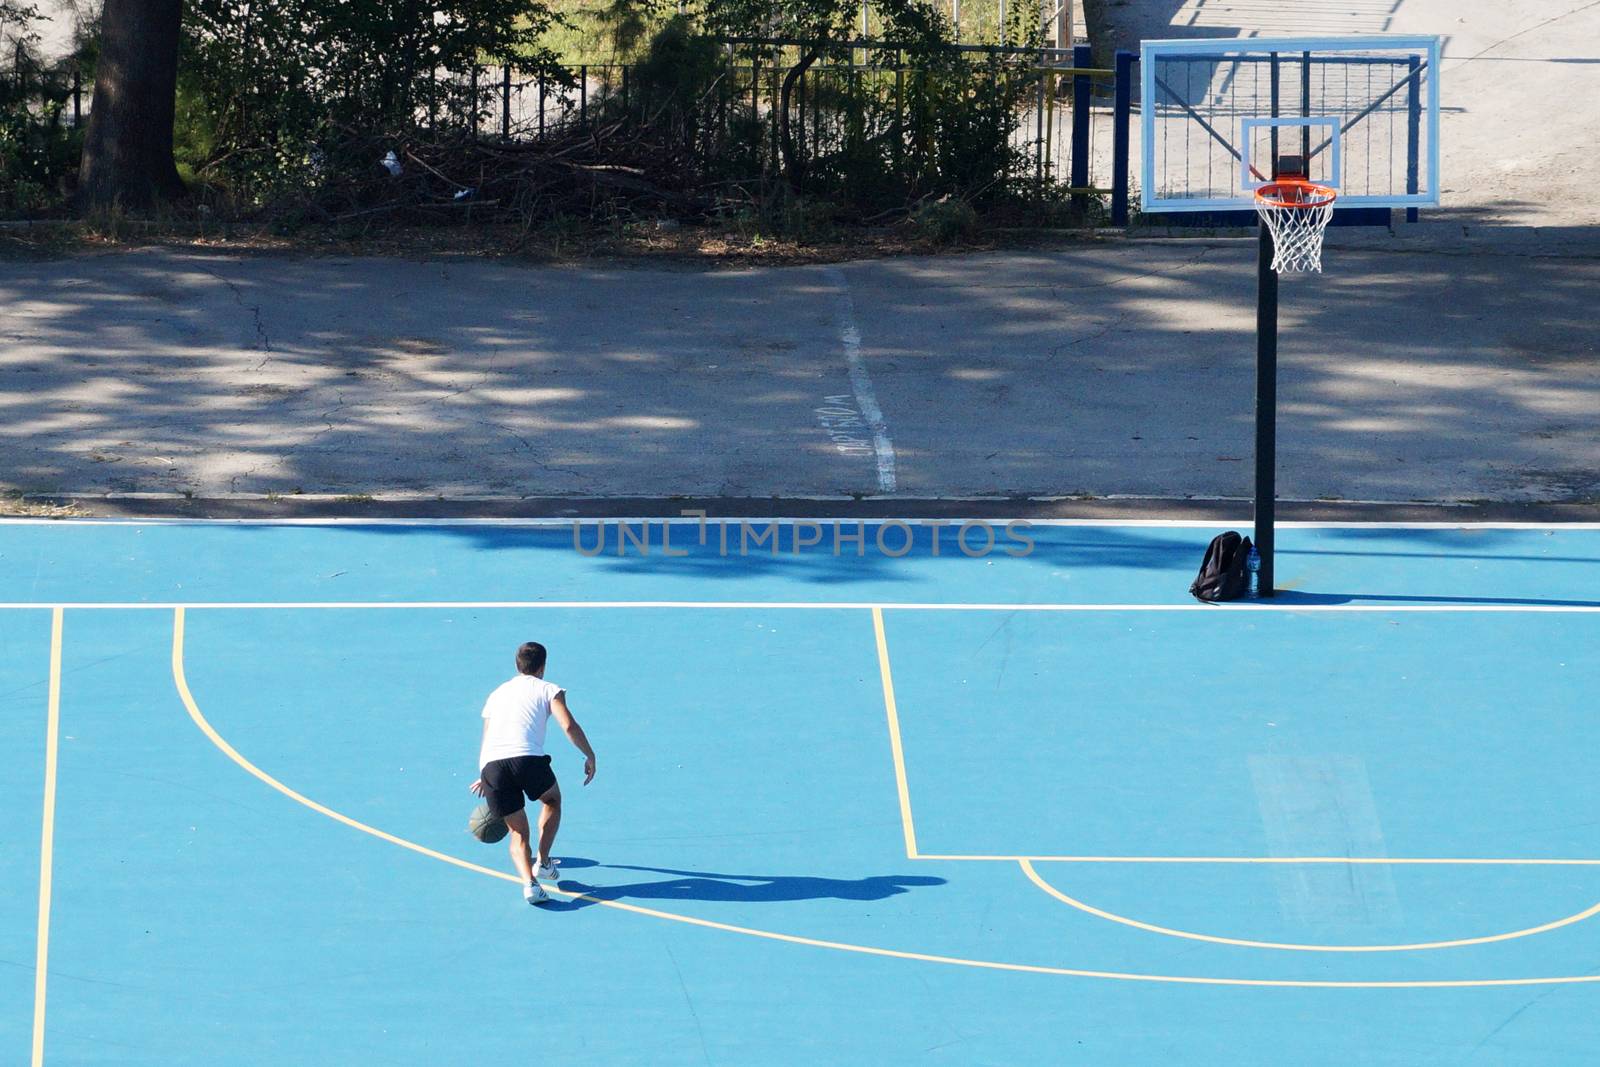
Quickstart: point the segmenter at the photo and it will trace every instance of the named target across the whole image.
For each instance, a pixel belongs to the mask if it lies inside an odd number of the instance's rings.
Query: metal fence
[[[1067,194],[1080,204],[1112,196],[1118,183],[1110,147],[1118,88],[1114,69],[1094,68],[1088,45],[1069,50],[957,46],[965,62],[940,69],[940,85],[938,114],[929,114],[930,73],[901,52],[870,40],[845,43],[793,81],[787,103],[791,146],[806,168],[823,169],[864,146],[899,158],[913,156],[934,125],[947,134],[961,122],[985,118],[965,113],[1003,101],[1006,113],[985,116],[1008,127],[1007,180],[1017,189]],[[525,73],[507,65],[452,75],[455,121],[466,123],[477,134],[520,144],[557,139],[599,124],[657,121],[686,102],[661,99],[636,64],[579,64],[551,74]],[[797,63],[795,41],[729,41],[730,47],[760,44],[770,51],[742,55],[693,103],[695,150],[711,157],[742,146],[756,165],[767,171],[780,164],[784,77]]]
[[[1016,190],[1069,195],[1078,206],[1105,203],[1113,226],[1128,221],[1129,131],[1137,55],[1118,52],[1114,68],[1095,68],[1087,44],[1069,50],[961,45],[972,86],[999,79],[1027,86],[1010,101],[1008,142],[1013,155],[1007,176]],[[501,65],[455,74],[439,72],[440,89],[417,119],[428,124],[466,126],[478,135],[526,145],[605,123],[650,116],[654,105],[635,65],[577,63],[550,77]],[[886,52],[877,41],[846,42],[847,60],[821,63],[796,81],[788,105],[794,142],[808,164],[826,166],[830,157],[875,136],[892,146],[913,142],[918,122],[949,121],[949,116],[917,115],[909,104],[921,69],[902,53]],[[748,55],[728,67],[701,111],[694,143],[705,153],[725,150],[733,138],[746,137],[760,167],[777,165],[781,82],[794,56],[771,51],[766,56]],[[0,73],[0,96],[23,101],[36,126],[60,131],[83,127],[91,105],[92,83],[75,68],[49,68],[23,63]],[[850,102],[875,101],[874,130],[864,130]],[[794,42],[772,41],[771,49],[794,48]]]

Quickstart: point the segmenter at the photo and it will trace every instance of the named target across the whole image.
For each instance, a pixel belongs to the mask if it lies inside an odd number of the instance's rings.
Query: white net
[[[1333,191],[1322,187],[1297,185],[1267,185],[1258,192],[1256,203],[1258,212],[1272,233],[1274,244],[1273,270],[1279,273],[1321,272],[1320,258],[1325,230],[1333,214]]]

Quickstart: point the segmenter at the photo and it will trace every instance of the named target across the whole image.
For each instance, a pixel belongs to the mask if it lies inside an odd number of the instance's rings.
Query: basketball
[[[509,832],[503,818],[491,816],[487,802],[476,805],[470,816],[467,828],[474,837],[485,843],[495,843],[504,839]]]

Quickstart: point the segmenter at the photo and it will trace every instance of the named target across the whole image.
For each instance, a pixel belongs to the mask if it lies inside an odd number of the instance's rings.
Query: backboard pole
[[[1312,60],[1310,52],[1303,52],[1301,59],[1301,87],[1300,117],[1308,119],[1311,115],[1311,78]],[[1310,126],[1302,126],[1301,131],[1300,155],[1308,169],[1311,161]]]
[[[1258,280],[1255,445],[1254,541],[1260,556],[1259,587],[1262,598],[1274,595],[1275,469],[1278,300],[1278,274],[1272,268],[1274,240],[1265,220],[1258,222]]]

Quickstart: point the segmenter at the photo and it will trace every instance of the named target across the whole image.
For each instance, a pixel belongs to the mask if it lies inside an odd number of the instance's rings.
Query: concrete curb
[[[78,518],[235,520],[676,518],[703,513],[710,518],[928,519],[1147,520],[1210,521],[1247,526],[1253,509],[1248,499],[1133,497],[904,497],[900,496],[690,497],[470,497],[453,499],[406,494],[364,497],[307,494],[272,497],[247,493],[214,499],[150,493],[95,496],[25,496],[13,518],[73,519]],[[1278,500],[1279,522],[1424,522],[1457,525],[1506,522],[1551,523],[1600,523],[1600,504],[1572,503],[1517,504],[1478,502]]]

